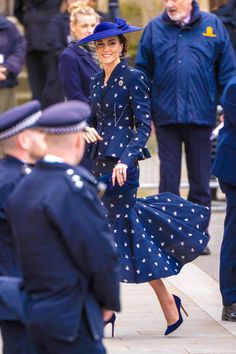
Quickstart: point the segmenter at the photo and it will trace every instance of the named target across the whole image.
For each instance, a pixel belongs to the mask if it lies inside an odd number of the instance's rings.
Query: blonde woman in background
[[[59,67],[59,75],[64,91],[65,95],[68,100],[79,100],[89,103],[89,86],[91,77],[100,70],[94,46],[90,44],[86,44],[80,47],[73,43],[82,39],[88,35],[92,34],[95,27],[99,22],[99,17],[95,10],[88,6],[76,3],[71,6],[75,7],[70,16],[70,30],[73,41],[71,45],[66,49],[63,52],[60,58]]]
[[[58,69],[60,57],[62,53],[68,46],[71,42],[70,27],[70,11],[72,12],[77,6],[83,4],[87,5],[88,0],[83,0],[78,1],[74,0],[63,0],[61,4],[60,11],[52,17],[50,21],[48,26],[47,39],[47,43],[49,47],[48,63],[47,64],[49,68],[48,71],[47,81],[46,81],[43,92],[42,97],[43,109],[57,103],[65,101],[65,96],[64,91],[60,82]]]
[[[71,100],[80,100],[89,103],[90,89],[90,81],[92,76],[100,70],[96,54],[94,45],[86,44],[83,46],[77,46],[75,42],[82,39],[88,35],[92,34],[95,27],[99,22],[99,17],[93,8],[80,3],[76,3],[71,6],[75,6],[75,7],[70,16],[70,31],[72,38],[72,42],[70,46],[63,51],[59,61],[59,76],[64,92],[66,99]],[[80,164],[90,170],[92,170],[93,161],[84,158]]]
[[[43,106],[44,108],[56,103],[63,102],[65,99],[65,94],[63,89],[59,78],[59,74],[58,70],[60,58],[62,53],[70,44],[72,40],[70,33],[70,13],[74,11],[78,6],[84,5],[88,5],[88,0],[82,0],[78,1],[74,0],[64,0],[61,5],[61,12],[57,13],[51,20],[49,24],[48,29],[47,42],[49,46],[49,59],[48,61],[49,71],[43,94]]]

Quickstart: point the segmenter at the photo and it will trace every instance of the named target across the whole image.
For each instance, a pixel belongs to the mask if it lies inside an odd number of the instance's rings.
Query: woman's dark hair
[[[121,54],[121,58],[124,58],[126,56],[128,48],[128,42],[127,38],[122,35],[118,35],[119,41],[123,46],[123,48]]]

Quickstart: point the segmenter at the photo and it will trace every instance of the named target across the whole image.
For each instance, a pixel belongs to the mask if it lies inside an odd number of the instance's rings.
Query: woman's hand
[[[119,185],[119,186],[123,186],[125,183],[127,179],[127,170],[128,166],[127,165],[120,162],[118,162],[118,164],[113,168],[112,177],[112,185],[114,186],[115,184],[116,178]]]
[[[103,139],[98,133],[95,128],[89,127],[87,127],[85,128],[84,137],[87,143],[93,143],[97,141],[102,141]]]

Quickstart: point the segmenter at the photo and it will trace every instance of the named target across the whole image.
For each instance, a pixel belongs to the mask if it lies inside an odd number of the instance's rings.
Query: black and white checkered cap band
[[[78,132],[83,131],[83,130],[87,125],[86,121],[83,121],[79,123],[78,124],[69,126],[55,127],[42,127],[46,133],[51,134],[67,134],[74,133]]]
[[[34,113],[15,125],[0,133],[0,141],[7,139],[30,127],[34,125],[41,116],[42,115],[42,111],[37,111],[39,112]]]

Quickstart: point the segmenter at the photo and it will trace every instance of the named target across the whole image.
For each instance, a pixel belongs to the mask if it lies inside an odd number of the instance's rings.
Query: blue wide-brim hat
[[[104,22],[96,26],[92,35],[90,35],[81,40],[77,42],[77,45],[81,45],[90,42],[100,40],[105,38],[110,37],[121,35],[132,32],[143,30],[143,28],[128,25],[125,20],[120,18],[116,18],[115,23],[111,22]]]

